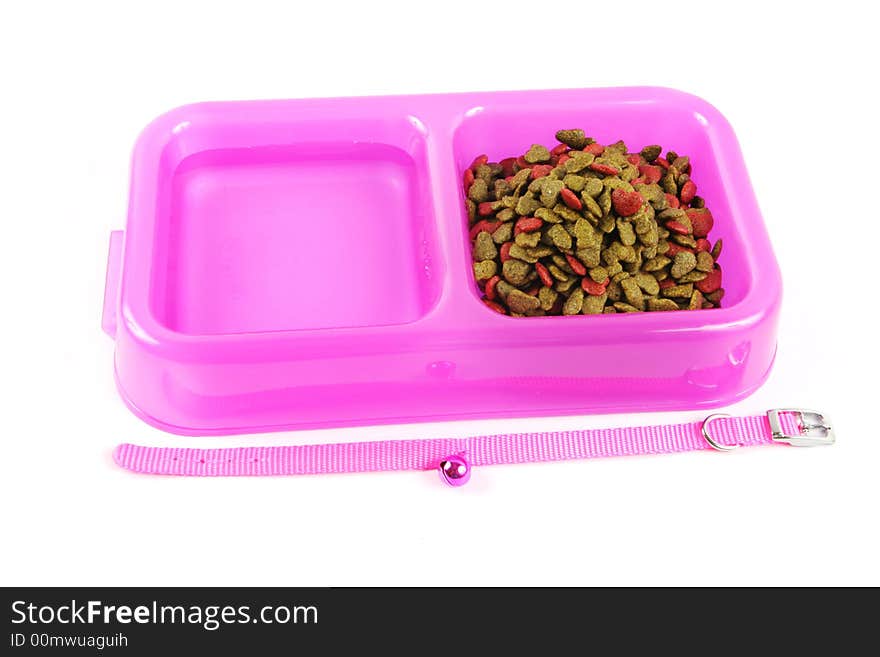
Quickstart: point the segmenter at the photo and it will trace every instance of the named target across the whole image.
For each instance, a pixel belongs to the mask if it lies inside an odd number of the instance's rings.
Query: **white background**
[[[0,583],[25,585],[627,584],[880,584],[877,400],[878,188],[877,21],[868,3],[587,2],[401,4],[154,2],[4,2],[0,11],[0,418]],[[204,446],[442,436],[695,420],[700,413],[482,421],[186,440],[150,428],[125,410],[112,381],[112,343],[99,329],[108,234],[124,226],[130,149],[141,128],[164,110],[192,101],[597,86],[656,83],[690,91],[716,104],[736,129],[785,279],[777,363],[767,384],[729,412],[751,413],[776,405],[805,405],[829,412],[840,437],[835,447],[806,450],[779,448],[485,468],[463,489],[444,488],[433,473],[238,479],[154,478],[129,474],[113,466],[110,453],[117,442]]]

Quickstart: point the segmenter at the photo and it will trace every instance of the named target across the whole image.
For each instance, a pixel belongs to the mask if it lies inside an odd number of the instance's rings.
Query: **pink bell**
[[[449,456],[440,461],[439,468],[442,480],[447,484],[454,487],[462,486],[469,481],[471,473],[471,467],[467,460],[459,454]]]

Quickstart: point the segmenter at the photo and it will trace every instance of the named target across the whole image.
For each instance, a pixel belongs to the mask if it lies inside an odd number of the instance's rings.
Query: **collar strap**
[[[835,440],[830,424],[821,413],[799,409],[775,409],[761,415],[734,417],[714,413],[704,420],[672,425],[590,429],[570,431],[502,434],[453,439],[399,440],[325,444],[202,449],[153,447],[123,444],[114,451],[114,462],[127,470],[147,474],[198,476],[271,476],[405,470],[439,470],[443,479],[451,485],[461,485],[468,480],[473,466],[678,452],[709,449],[728,451],[739,446],[767,445],[779,442],[799,446],[830,444]]]

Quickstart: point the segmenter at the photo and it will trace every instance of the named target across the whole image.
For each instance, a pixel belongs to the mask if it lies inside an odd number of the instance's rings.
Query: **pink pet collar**
[[[822,413],[801,409],[773,409],[762,415],[733,417],[714,413],[703,420],[681,424],[552,432],[503,434],[454,439],[406,440],[288,446],[202,449],[149,447],[127,444],[118,445],[113,459],[124,469],[146,474],[201,476],[247,476],[292,475],[402,470],[438,470],[446,483],[457,486],[467,483],[473,466],[663,453],[708,449],[728,451],[737,447],[784,443],[795,446],[829,445],[836,441],[830,423]]]

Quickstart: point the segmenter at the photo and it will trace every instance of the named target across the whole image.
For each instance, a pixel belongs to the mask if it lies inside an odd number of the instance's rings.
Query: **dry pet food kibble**
[[[721,270],[717,263],[723,242],[707,239],[715,221],[693,182],[691,160],[670,150],[663,158],[661,145],[650,145],[631,153],[622,141],[607,145],[598,144],[581,129],[562,129],[555,134],[559,144],[551,149],[536,143],[521,155],[490,163],[486,154],[477,157],[463,175],[475,280],[482,291],[484,303],[497,312],[513,316],[527,316],[626,313],[646,311],[695,310],[720,307],[724,293]]]

